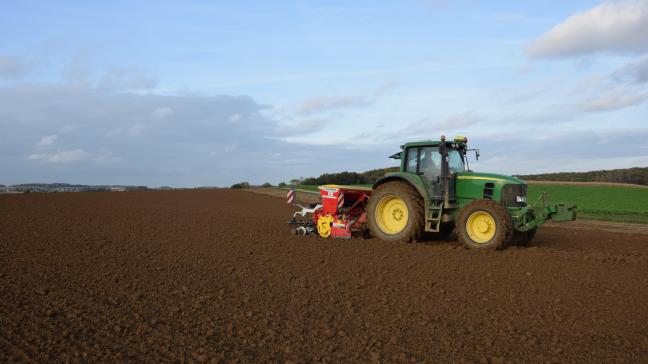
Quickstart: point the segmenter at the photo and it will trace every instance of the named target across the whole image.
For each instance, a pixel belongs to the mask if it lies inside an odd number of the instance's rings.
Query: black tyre
[[[412,186],[405,182],[396,181],[394,182],[388,182],[376,188],[373,192],[367,204],[367,214],[368,226],[372,236],[384,241],[396,242],[401,241],[405,241],[420,240],[424,229],[424,224],[425,214],[423,201],[419,193]]]
[[[511,239],[513,233],[512,222],[510,215],[505,207],[496,201],[488,200],[475,200],[462,208],[459,214],[456,231],[459,241],[466,247],[470,249],[500,249],[505,247]]]

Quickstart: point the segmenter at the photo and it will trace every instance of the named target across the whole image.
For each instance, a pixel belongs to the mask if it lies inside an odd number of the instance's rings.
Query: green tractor
[[[434,233],[443,236],[455,231],[460,242],[469,249],[501,249],[511,243],[525,244],[532,240],[538,227],[548,220],[557,221],[573,221],[576,217],[576,205],[561,203],[549,204],[545,193],[531,204],[527,204],[527,183],[514,177],[488,173],[471,172],[468,167],[467,152],[472,151],[479,157],[479,150],[467,148],[467,138],[460,136],[448,142],[443,135],[440,141],[425,141],[408,143],[400,147],[402,151],[390,156],[401,161],[399,172],[389,173],[375,183],[366,208],[367,224],[373,236],[384,241],[403,241],[420,240],[425,232]]]

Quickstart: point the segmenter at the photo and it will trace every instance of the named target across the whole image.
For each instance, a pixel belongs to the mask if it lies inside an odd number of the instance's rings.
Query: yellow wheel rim
[[[406,203],[401,198],[392,195],[383,197],[376,206],[375,215],[377,224],[382,232],[392,235],[397,234],[404,230],[408,222],[408,209]]]
[[[320,217],[317,221],[317,228],[318,232],[321,237],[326,238],[330,236],[331,232],[331,226],[333,222],[333,217],[331,216],[323,216],[325,217]]]
[[[469,216],[466,225],[467,233],[472,241],[479,244],[483,244],[488,242],[495,236],[496,230],[496,225],[495,220],[492,215],[484,211],[476,211]]]

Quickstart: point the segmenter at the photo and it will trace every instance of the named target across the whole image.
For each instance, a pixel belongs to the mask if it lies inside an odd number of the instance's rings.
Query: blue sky
[[[273,182],[343,170],[359,171],[394,165],[386,156],[398,150],[398,145],[411,140],[436,139],[441,135],[467,135],[472,145],[481,149],[482,158],[471,166],[476,170],[511,174],[559,171],[579,171],[648,165],[648,1],[491,2],[414,0],[393,2],[253,2],[24,2],[4,3],[0,17],[0,183],[57,182],[190,186],[199,185],[228,185],[238,181]]]

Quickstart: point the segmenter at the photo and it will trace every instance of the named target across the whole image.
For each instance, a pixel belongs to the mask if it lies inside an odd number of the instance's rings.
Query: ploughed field
[[[580,222],[542,227],[530,247],[493,252],[467,251],[456,242],[385,243],[372,239],[331,240],[290,236],[286,223],[293,208],[277,197],[234,190],[0,195],[0,362],[123,361],[274,362],[648,362],[648,232],[631,225],[599,225]]]

